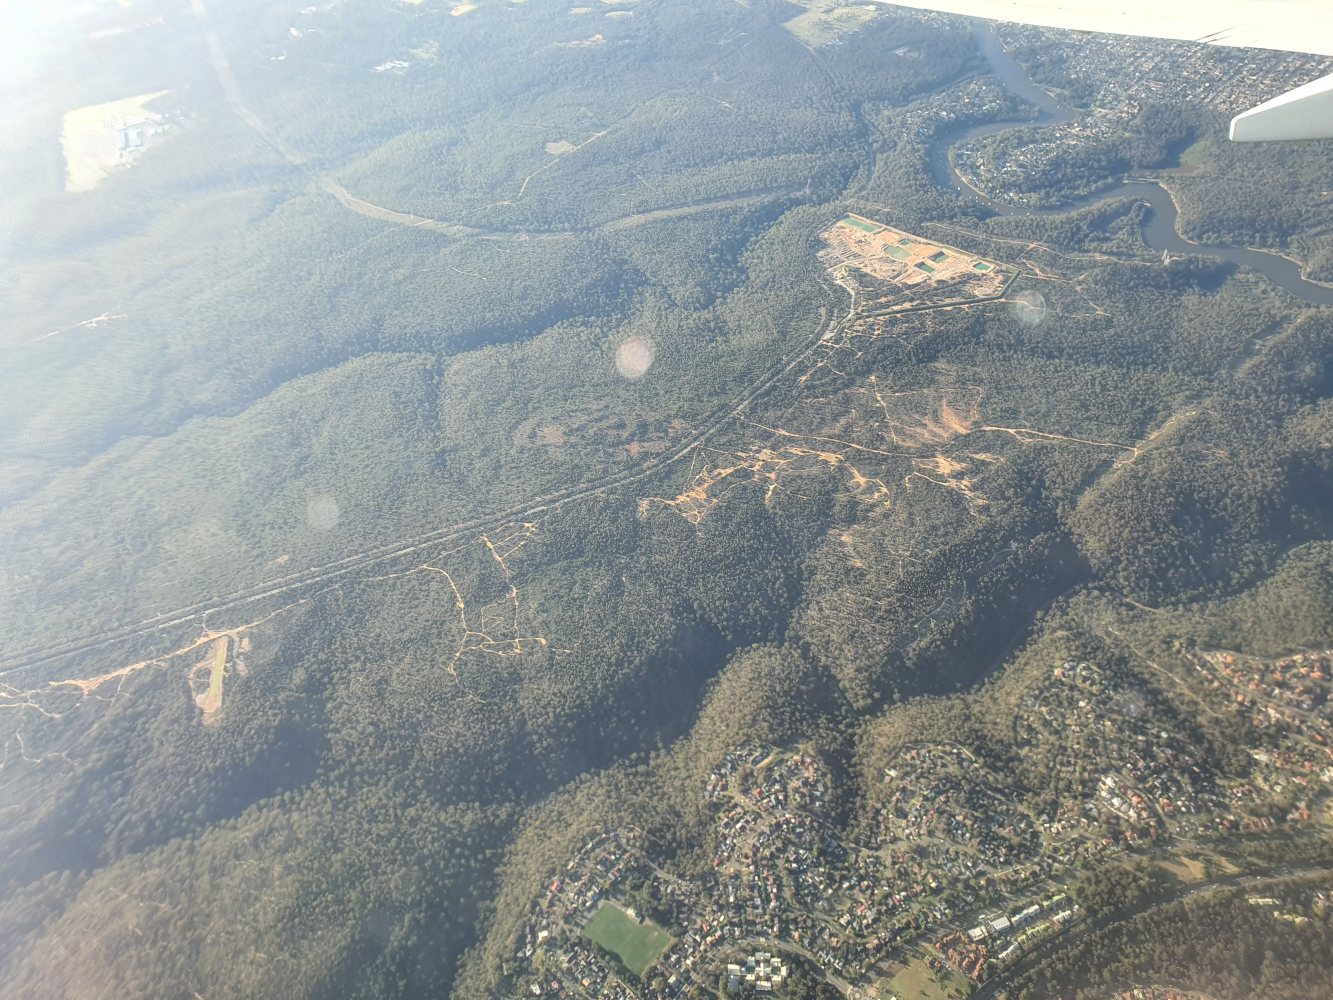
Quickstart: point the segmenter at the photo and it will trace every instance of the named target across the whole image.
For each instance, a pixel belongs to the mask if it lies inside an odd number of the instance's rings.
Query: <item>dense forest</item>
[[[1225,142],[1228,118],[1286,90],[1295,82],[1312,79],[1333,69],[1328,60],[1291,53],[1257,58],[1255,50],[1126,39],[1112,51],[1091,34],[1063,38],[1065,44],[1052,44],[1051,33],[1031,27],[1008,26],[1001,31],[1007,48],[1021,61],[1035,83],[1066,103],[1070,122],[1055,130],[1011,129],[983,139],[973,152],[990,163],[994,182],[1010,185],[1009,196],[1028,204],[1057,205],[1106,187],[1127,175],[1161,178],[1181,209],[1181,234],[1196,242],[1274,248],[1297,257],[1312,276],[1327,282],[1333,274],[1333,232],[1328,209],[1329,141],[1287,145]],[[1169,59],[1182,79],[1176,101],[1162,101],[1161,64]]]
[[[1268,907],[1251,906],[1243,893],[1236,891],[1201,902],[1174,903],[1109,928],[1031,973],[1013,993],[1019,997],[1045,997],[1059,991],[1074,998],[1101,998],[1118,986],[1157,982],[1218,997],[1302,998],[1326,995],[1333,986],[1325,960],[1330,937],[1327,884],[1314,888],[1292,885]]]
[[[988,71],[969,26],[947,18],[845,5],[487,2],[457,5],[152,2],[92,5],[40,34],[51,67],[0,76],[17,145],[0,159],[11,207],[0,224],[4,348],[0,432],[0,997],[509,996],[528,988],[514,961],[536,898],[594,836],[633,829],[675,879],[706,880],[723,839],[700,789],[739,747],[803,748],[830,773],[820,823],[859,846],[880,837],[893,790],[883,775],[920,744],[960,747],[990,795],[1024,811],[986,843],[1010,858],[1047,857],[1035,829],[1071,801],[1094,801],[1112,735],[1057,736],[1028,721],[1055,664],[1090,661],[1170,758],[1198,768],[1185,791],[1209,802],[1252,779],[1283,739],[1192,691],[1196,658],[1220,649],[1262,659],[1333,646],[1333,312],[1203,254],[1165,262],[1143,242],[1144,206],[1118,197],[1057,214],[995,216],[931,176],[931,155],[957,127],[1035,119]],[[1162,825],[1095,814],[1140,863],[1077,855],[1056,871],[1084,913],[1069,943],[1012,972],[1013,996],[1075,995],[1159,981],[1228,997],[1317,995],[1328,990],[1326,887],[1284,883],[1300,933],[1278,936],[1271,913],[1224,898],[1178,899],[1156,866],[1172,844]],[[1046,205],[1188,154],[1170,183],[1191,237],[1282,248],[1327,274],[1327,212],[1306,206],[1327,157],[1238,153],[1224,143],[1225,119],[1168,90],[1123,133],[1030,184]],[[862,316],[817,259],[820,232],[850,211],[1018,272],[1004,299]],[[74,108],[165,90],[148,105],[164,126],[139,157],[84,192],[65,191],[60,119]],[[1211,851],[1233,866],[1324,863],[1327,788],[1308,822],[1290,791],[1229,802]],[[1012,41],[1037,80],[1086,105],[1099,92],[1056,39]],[[781,996],[837,996],[844,991],[810,956],[797,956]],[[674,931],[682,908],[643,882],[631,899]],[[990,137],[994,151],[1041,139],[1038,122]],[[1263,821],[1284,826],[1267,850],[1240,834]],[[936,894],[956,915],[978,906],[955,884]]]

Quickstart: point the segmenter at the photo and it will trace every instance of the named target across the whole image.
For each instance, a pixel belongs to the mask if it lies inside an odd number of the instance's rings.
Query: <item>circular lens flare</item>
[[[310,528],[318,532],[325,533],[332,531],[335,527],[339,519],[340,511],[338,503],[331,495],[316,495],[309,499],[307,505],[307,521]]]
[[[1029,290],[1020,293],[1010,300],[1010,308],[1015,319],[1024,326],[1035,327],[1043,321],[1047,312],[1047,302],[1039,292]]]
[[[642,379],[655,360],[655,346],[650,338],[640,335],[634,335],[622,342],[617,349],[615,362],[618,372],[624,377],[632,381]]]

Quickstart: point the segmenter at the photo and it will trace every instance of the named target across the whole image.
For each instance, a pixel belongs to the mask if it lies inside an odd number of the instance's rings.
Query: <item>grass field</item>
[[[948,976],[943,984],[921,958],[915,958],[888,980],[880,982],[880,996],[894,996],[907,1000],[956,1000],[968,994],[967,983],[958,976]]]
[[[1179,159],[1181,167],[1193,171],[1205,170],[1212,165],[1212,157],[1207,140],[1201,140],[1193,143],[1181,153]]]
[[[215,641],[213,651],[213,660],[210,672],[210,678],[207,690],[199,701],[200,708],[209,716],[221,707],[223,679],[229,644],[229,636],[222,636]]]
[[[617,955],[630,971],[641,977],[673,943],[671,936],[650,921],[638,922],[612,903],[605,903],[583,928],[583,934],[598,944]]]
[[[1180,856],[1173,859],[1159,861],[1158,866],[1176,881],[1183,884],[1191,884],[1204,880],[1207,875],[1207,868],[1203,862],[1186,856]]]

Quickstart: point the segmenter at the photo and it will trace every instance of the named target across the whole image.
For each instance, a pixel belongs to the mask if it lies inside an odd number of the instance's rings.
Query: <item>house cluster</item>
[[[1333,60],[1307,54],[1250,48],[1238,49],[1143,37],[1121,37],[1115,46],[1106,46],[1104,36],[1079,32],[1055,32],[1066,69],[1085,88],[1092,91],[1086,103],[1095,107],[1108,107],[1118,98],[1147,104],[1180,103],[1233,115],[1291,89],[1293,81],[1333,72]],[[1004,28],[1005,47],[1050,49],[1052,32],[1028,26],[1012,25]]]
[[[637,830],[605,832],[589,840],[572,860],[547,885],[533,915],[521,935],[513,959],[530,995],[555,997],[598,996],[627,1000],[632,994],[619,991],[609,966],[576,930],[597,908],[599,904],[632,876],[640,878],[652,877],[652,867],[637,848]]]
[[[1013,800],[997,791],[1006,784],[966,749],[952,744],[906,746],[882,773],[888,797],[877,811],[878,845],[900,849],[910,846],[941,849],[975,859],[974,871],[1007,867],[1033,856],[1041,845],[1034,823]]]
[[[823,764],[811,755],[750,747],[727,756],[708,776],[703,795],[713,805],[717,847],[706,876],[690,882],[662,872],[643,855],[634,832],[604,833],[592,839],[547,886],[515,950],[516,978],[531,996],[637,997],[646,1000],[678,997],[732,964],[740,970],[737,987],[763,993],[775,989],[786,978],[784,947],[852,980],[861,980],[902,935],[925,933],[953,912],[927,895],[942,888],[920,860],[903,855],[890,867],[876,851],[844,842],[821,817],[830,786]],[[649,886],[655,899],[671,912],[675,940],[642,980],[627,984],[578,932],[604,900],[626,896],[633,886]]]
[[[1031,141],[1017,142],[1008,136],[1002,141],[982,139],[956,144],[951,153],[955,169],[969,184],[995,197],[1017,204],[1040,204],[1044,199],[1033,192],[1033,188],[1045,187],[1044,179],[1062,175],[1079,148],[1095,149],[1098,145],[1124,134],[1140,109],[1136,102],[1128,101],[1112,109],[1100,109],[1091,115],[1078,117],[1071,121],[1050,126],[1032,134]]]
[[[1243,815],[1224,817],[1223,828],[1247,831],[1269,829],[1279,824],[1303,824],[1312,820],[1314,800],[1327,794],[1333,786],[1333,650],[1308,651],[1276,659],[1264,659],[1224,650],[1187,652],[1183,657],[1193,668],[1201,691],[1211,700],[1215,711],[1227,711],[1263,735],[1259,745],[1247,750],[1253,764],[1245,779],[1227,783],[1227,802]],[[1269,807],[1276,802],[1282,804],[1276,813]]]
[[[1211,1000],[1207,995],[1174,987],[1158,985],[1145,985],[1117,991],[1112,995],[1111,1000]]]
[[[1062,891],[1039,901],[1031,902],[1009,912],[996,912],[980,917],[976,925],[966,930],[954,930],[937,939],[936,948],[949,965],[974,982],[979,982],[1000,967],[1009,964],[1038,942],[1059,930],[1073,918],[1077,909]]]
[[[1216,810],[1224,804],[1211,772],[1192,755],[1178,732],[1175,718],[1125,670],[1070,659],[1052,667],[1049,676],[1024,698],[1016,730],[1026,749],[1025,772],[1034,784],[1058,790],[1053,808],[1038,818],[1043,837],[1079,858],[1092,857],[1111,847],[1140,845],[1173,834],[1205,834],[1214,828]]]
[[[753,806],[761,813],[788,809],[818,812],[829,790],[815,757],[799,754],[786,754],[767,748],[747,748],[730,754],[710,772],[705,789],[705,799],[712,802],[724,797]]]
[[[1289,89],[1292,81],[1329,72],[1330,61],[1300,54],[1228,49],[1144,38],[1118,40],[1116,46],[1107,46],[1101,36],[1059,31],[1058,48],[1063,65],[1081,93],[1080,106],[1092,109],[1032,134],[1028,141],[982,139],[953,150],[955,166],[968,182],[998,198],[1021,204],[1040,204],[1046,179],[1064,176],[1079,147],[1092,149],[1135,132],[1134,122],[1142,108],[1172,105],[1216,111],[1228,117]],[[1050,52],[1049,33],[1037,28],[1014,26],[1004,30],[1019,48],[1040,48]]]
[[[825,967],[854,975],[871,965],[894,938],[883,923],[888,910],[874,902],[890,874],[876,853],[844,842],[821,817],[828,787],[821,762],[806,754],[774,754],[764,750],[731,755],[711,774],[706,794],[719,803],[717,848],[704,892],[724,912],[719,915],[738,936],[792,944],[810,954]]]
[[[850,982],[869,982],[881,975],[886,959],[909,943],[930,938],[990,901],[1011,900],[1013,912],[987,918],[985,937],[975,942],[963,931],[952,962],[963,968],[962,941],[988,960],[1019,939],[1038,910],[1048,926],[1051,914],[1019,899],[1050,879],[1050,863],[1027,856],[1036,835],[1028,818],[1005,799],[979,791],[985,780],[984,767],[962,746],[921,744],[904,748],[884,774],[895,823],[913,825],[909,834],[862,844],[844,838],[822,818],[830,787],[825,765],[813,755],[750,746],[726,756],[708,775],[702,793],[714,809],[715,851],[702,878],[686,881],[662,872],[642,854],[635,833],[606,833],[592,839],[548,886],[515,954],[532,996],[636,997],[647,1000],[681,997],[705,982],[723,982],[731,992],[768,992],[780,986],[792,955],[799,955]],[[578,932],[604,899],[624,897],[632,886],[645,886],[671,914],[675,940],[642,981],[625,982]]]
[[[1015,117],[1022,113],[1010,93],[992,76],[975,76],[897,113],[894,124],[905,139],[914,139],[919,142],[929,142],[937,132],[985,121]]]
[[[554,921],[568,921],[583,912],[593,910],[609,890],[631,873],[650,873],[652,868],[637,847],[637,831],[615,831],[601,834],[589,841],[578,855],[566,865],[565,871],[554,878],[548,885],[540,910]]]
[[[1222,700],[1250,725],[1279,734],[1296,733],[1323,747],[1328,747],[1333,736],[1333,715],[1329,703],[1333,663],[1333,651],[1306,652],[1271,661],[1227,651],[1187,653],[1188,659],[1202,676],[1209,689],[1222,695]]]
[[[726,988],[729,993],[736,993],[746,989],[756,992],[771,992],[785,981],[789,974],[789,968],[780,957],[764,951],[760,951],[746,957],[743,962],[729,963],[726,968]]]
[[[1189,752],[1173,715],[1127,669],[1068,659],[1053,665],[1022,700],[1015,731],[1023,750],[1016,770],[1000,775],[970,749],[954,743],[908,743],[890,758],[866,815],[865,840],[854,840],[828,822],[832,782],[825,764],[813,754],[750,745],[727,755],[709,772],[700,790],[711,812],[713,852],[699,876],[685,879],[666,872],[644,853],[641,835],[631,829],[594,836],[544,887],[514,952],[515,983],[530,996],[671,1000],[707,989],[760,993],[777,990],[797,956],[854,985],[875,982],[905,949],[917,949],[976,982],[1008,965],[1074,918],[1075,908],[1062,892],[1070,868],[1143,843],[1237,828],[1211,774]],[[630,976],[580,934],[584,925],[606,899],[633,906],[646,898],[675,939],[643,977]],[[1264,694],[1324,712],[1330,659],[1311,656],[1259,674]]]
[[[937,949],[947,963],[975,980],[995,963],[1006,963],[1070,917],[1072,910],[1062,893],[1041,901],[1034,893],[1053,882],[1052,861],[1039,854],[1040,836],[1033,821],[1012,799],[987,790],[1000,782],[967,748],[952,744],[915,744],[902,748],[884,771],[885,794],[869,844],[845,840],[822,816],[830,785],[823,763],[811,755],[750,746],[728,755],[708,774],[702,794],[714,809],[715,850],[704,876],[688,882],[661,871],[642,855],[634,833],[607,833],[592,839],[548,886],[515,957],[540,976],[526,980],[545,994],[594,997],[676,998],[716,976],[732,991],[770,992],[782,981],[769,973],[797,954],[852,983],[873,981],[895,951],[944,932]],[[676,939],[643,980],[626,984],[578,933],[603,899],[622,897],[631,885],[647,885],[671,914]],[[979,911],[986,903],[1007,905],[1002,912]],[[963,923],[966,913],[985,914]]]
[[[564,998],[575,996],[602,997],[608,1000],[628,1000],[633,995],[627,991],[618,992],[614,983],[610,982],[611,970],[585,942],[574,939],[567,942],[554,956],[549,968],[529,983],[528,992],[533,996]]]

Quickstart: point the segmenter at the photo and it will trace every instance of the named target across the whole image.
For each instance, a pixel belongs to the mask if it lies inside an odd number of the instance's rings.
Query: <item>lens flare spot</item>
[[[1020,293],[1010,300],[1010,310],[1016,321],[1025,326],[1034,327],[1040,324],[1045,318],[1047,311],[1047,304],[1045,299],[1039,292],[1028,290]]]
[[[617,348],[615,362],[618,372],[627,379],[636,380],[643,378],[655,360],[655,345],[647,336],[635,335],[628,338]]]
[[[338,503],[333,497],[326,495],[316,495],[309,499],[307,505],[307,522],[310,528],[318,532],[325,533],[332,531],[336,526],[339,519],[340,511]]]

